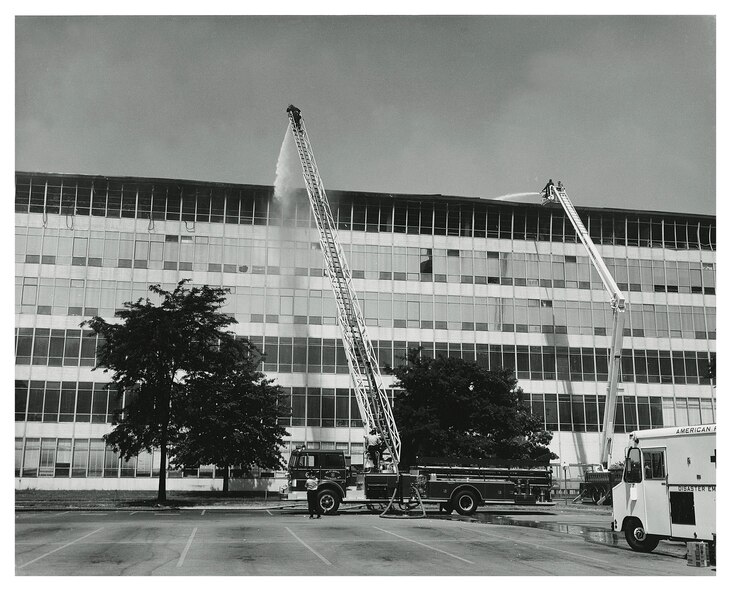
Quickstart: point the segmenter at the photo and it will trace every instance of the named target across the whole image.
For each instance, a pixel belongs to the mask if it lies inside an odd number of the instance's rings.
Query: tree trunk
[[[161,441],[161,455],[160,462],[159,481],[157,503],[166,503],[166,470],[167,448],[167,444],[166,437],[163,437]]]
[[[157,502],[161,504],[166,502],[166,468],[168,436],[168,430],[170,418],[170,403],[173,385],[171,383],[167,398],[163,403],[163,414],[161,424],[160,446],[161,450],[160,469],[158,492]]]
[[[224,472],[223,481],[223,492],[228,494],[229,490],[229,482],[230,468],[226,467]]]

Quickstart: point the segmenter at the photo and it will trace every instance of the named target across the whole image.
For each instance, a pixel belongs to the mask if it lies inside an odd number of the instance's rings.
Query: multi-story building
[[[272,187],[161,179],[29,173],[16,174],[16,486],[24,488],[155,488],[158,464],[153,452],[123,462],[102,440],[120,400],[104,388],[105,374],[91,371],[95,363],[96,338],[78,324],[94,314],[111,319],[123,302],[145,297],[152,282],[171,287],[180,279],[231,288],[225,311],[237,317],[236,333],[248,336],[266,355],[263,369],[291,395],[290,444],[344,450],[358,464],[363,453],[363,433],[335,318],[336,312],[308,202],[303,194],[285,209],[272,198]],[[608,330],[611,325],[609,298],[561,208],[444,196],[400,195],[329,191],[330,203],[380,364],[399,364],[410,347],[421,346],[425,354],[463,357],[487,367],[514,367],[527,402],[554,434],[552,448],[564,463],[596,463],[607,375]],[[715,418],[715,393],[707,372],[715,350],[715,220],[713,216],[579,207],[581,217],[628,301],[616,430],[713,422]],[[211,485],[215,468],[204,466],[172,472],[171,488]]]

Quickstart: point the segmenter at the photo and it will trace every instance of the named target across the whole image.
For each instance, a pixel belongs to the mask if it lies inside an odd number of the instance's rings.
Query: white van
[[[634,551],[651,552],[662,538],[687,541],[707,541],[715,545],[716,524],[715,519],[716,491],[716,424],[635,431],[629,434],[629,445],[626,451],[622,481],[613,488],[613,531],[624,531],[627,542]]]

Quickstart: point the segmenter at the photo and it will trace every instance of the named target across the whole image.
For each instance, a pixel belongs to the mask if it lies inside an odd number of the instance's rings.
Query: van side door
[[[666,449],[665,447],[642,448],[643,492],[647,515],[645,525],[646,533],[654,535],[670,535],[671,531]]]

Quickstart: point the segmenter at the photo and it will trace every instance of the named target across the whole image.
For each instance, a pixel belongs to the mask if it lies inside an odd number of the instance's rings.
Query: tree
[[[236,322],[234,318],[221,312],[228,290],[206,286],[189,289],[185,284],[190,280],[181,280],[173,291],[166,291],[158,285],[150,285],[149,290],[161,299],[157,305],[148,298],[126,303],[116,315],[121,322],[109,323],[97,316],[83,323],[102,338],[97,350],[97,368],[112,373],[110,385],[120,393],[127,393],[124,407],[114,421],[114,429],[104,437],[106,442],[128,459],[142,451],[158,447],[161,451],[158,502],[166,501],[166,470],[169,454],[174,462],[174,451],[183,443],[186,433],[192,429],[183,422],[192,415],[186,407],[193,391],[202,396],[201,383],[226,380],[220,373],[230,372],[239,377],[243,377],[239,367],[231,364],[233,351],[238,351],[238,360],[253,347],[246,341],[239,341],[227,328]]]
[[[386,371],[397,378],[394,402],[394,414],[402,439],[401,465],[414,465],[417,456],[459,456],[480,459],[493,458],[523,460],[552,459],[558,457],[547,448],[553,433],[544,430],[540,419],[532,415],[522,401],[522,393],[512,370],[504,369],[487,370],[474,363],[455,358],[432,358],[420,356],[420,349],[411,349],[406,364],[395,368],[386,367]]]
[[[238,464],[245,470],[255,465],[264,468],[283,468],[282,458],[279,449],[284,443],[283,438],[287,433],[286,429],[278,424],[278,418],[288,416],[290,410],[283,405],[282,390],[257,369],[259,361],[239,340],[222,348],[221,355],[216,361],[220,366],[187,381],[188,394],[181,421],[185,426],[185,434],[175,446],[175,461],[183,465],[214,464],[224,472],[223,491],[229,491],[229,468]]]

